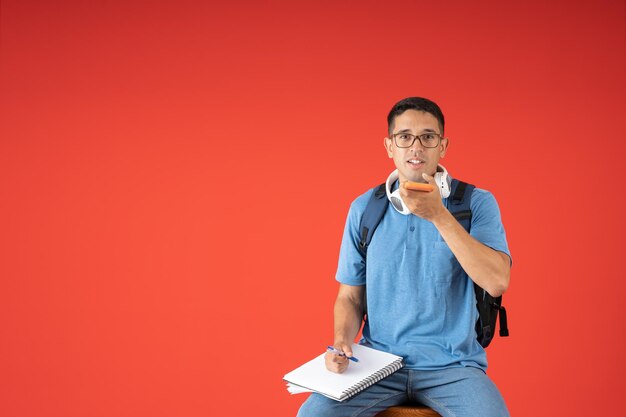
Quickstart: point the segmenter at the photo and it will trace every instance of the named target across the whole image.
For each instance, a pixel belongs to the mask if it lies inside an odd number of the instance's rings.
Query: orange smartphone
[[[431,184],[425,183],[411,182],[413,181],[407,181],[404,185],[405,188],[409,190],[429,192],[434,190],[434,188]]]

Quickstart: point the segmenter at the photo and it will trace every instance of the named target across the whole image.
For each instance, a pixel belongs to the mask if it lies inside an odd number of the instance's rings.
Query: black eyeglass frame
[[[442,139],[446,139],[440,134],[435,132],[430,132],[424,133],[420,135],[414,135],[410,133],[402,132],[392,134],[394,141],[395,145],[399,148],[409,148],[414,145],[416,139],[419,139],[420,144],[424,147],[430,149],[438,147],[441,143]],[[431,135],[437,136],[438,139],[436,145],[432,146],[426,146],[422,140],[422,136],[426,136]],[[398,145],[397,136],[404,135],[411,136],[412,138],[410,145],[406,146],[402,146]]]

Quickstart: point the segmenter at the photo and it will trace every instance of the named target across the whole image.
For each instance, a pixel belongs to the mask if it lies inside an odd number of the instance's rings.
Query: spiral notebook
[[[343,373],[339,374],[328,371],[325,366],[324,353],[319,356],[286,374],[283,379],[287,381],[288,391],[293,394],[305,392],[316,392],[338,401],[343,401],[397,371],[403,366],[402,357],[360,345],[354,344],[352,348],[354,356],[358,358],[359,362],[350,362],[347,370]]]

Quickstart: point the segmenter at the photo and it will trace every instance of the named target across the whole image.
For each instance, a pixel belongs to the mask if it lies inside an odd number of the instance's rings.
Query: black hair
[[[387,117],[389,134],[392,134],[394,122],[396,117],[408,110],[415,110],[430,113],[439,121],[442,136],[444,133],[444,116],[439,106],[434,102],[428,99],[419,97],[408,97],[396,103],[392,108]]]

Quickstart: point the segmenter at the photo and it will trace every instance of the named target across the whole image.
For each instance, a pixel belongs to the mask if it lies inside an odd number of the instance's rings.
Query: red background
[[[343,223],[352,198],[384,179],[393,167],[382,146],[388,109],[399,99],[413,94],[432,98],[444,108],[451,145],[444,163],[453,175],[493,191],[499,202],[514,259],[511,285],[504,301],[509,310],[511,338],[497,339],[489,349],[490,372],[515,416],[553,415],[574,416],[619,414],[625,362],[623,237],[626,230],[622,197],[625,142],[626,7],[623,1],[490,2],[364,1],[357,2],[29,1],[1,1],[0,278],[0,413],[4,416],[181,416],[236,415],[294,416],[304,396],[288,396],[281,378],[285,373],[322,350],[332,338],[332,306],[337,286],[334,275]]]

